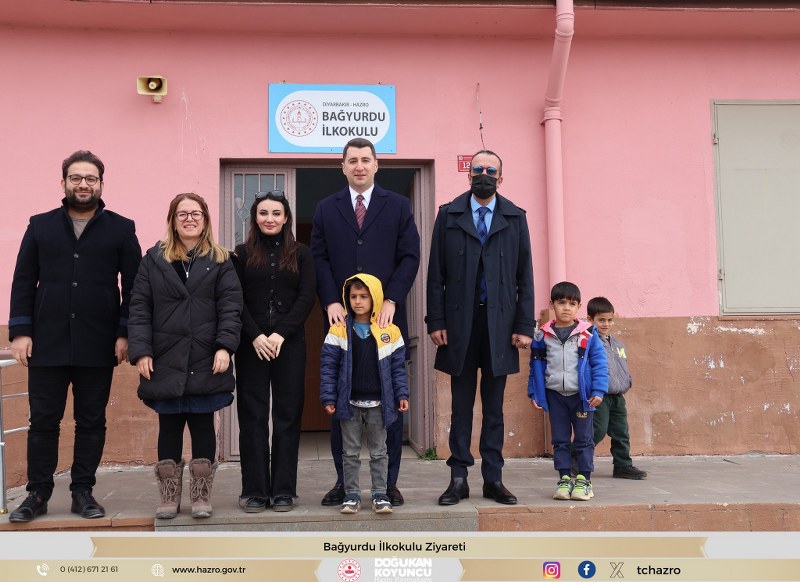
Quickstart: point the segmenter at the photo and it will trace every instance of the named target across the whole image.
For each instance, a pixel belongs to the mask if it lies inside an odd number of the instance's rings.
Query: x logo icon
[[[609,578],[624,578],[624,575],[622,573],[622,567],[624,564],[624,562],[609,562],[612,568],[612,572]]]

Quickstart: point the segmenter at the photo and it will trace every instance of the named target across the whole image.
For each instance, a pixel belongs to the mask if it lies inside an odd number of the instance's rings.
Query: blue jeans
[[[362,435],[366,432],[367,440],[370,456],[370,469],[372,484],[372,494],[386,494],[388,466],[388,457],[386,443],[386,433],[381,406],[370,408],[362,408],[350,405],[353,415],[352,419],[340,421],[342,431],[344,483],[346,495],[356,494],[360,497],[359,474],[361,462],[359,456],[362,445]]]

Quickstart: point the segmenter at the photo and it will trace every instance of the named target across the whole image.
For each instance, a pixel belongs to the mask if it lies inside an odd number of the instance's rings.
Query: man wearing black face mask
[[[483,481],[483,496],[502,504],[515,505],[518,499],[502,484],[504,426],[503,421],[503,398],[507,375],[519,372],[519,349],[529,349],[534,331],[533,279],[530,240],[525,212],[496,191],[502,180],[502,160],[490,150],[481,150],[473,156],[469,191],[440,207],[434,227],[428,273],[427,299],[428,309],[426,320],[428,332],[437,349],[435,368],[451,376],[452,415],[449,436],[451,480],[447,489],[439,498],[439,505],[453,505],[470,495],[466,474],[475,461],[470,449],[477,376],[477,369],[481,370],[482,423],[479,448]]]

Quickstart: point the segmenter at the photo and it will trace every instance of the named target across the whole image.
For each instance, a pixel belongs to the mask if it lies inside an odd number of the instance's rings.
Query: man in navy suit
[[[408,199],[396,193],[385,190],[373,181],[379,167],[374,146],[368,139],[354,138],[344,146],[342,167],[349,186],[319,202],[315,211],[310,245],[315,261],[319,300],[326,312],[328,325],[344,324],[345,316],[342,294],[343,283],[347,278],[360,273],[368,273],[380,279],[384,290],[384,301],[377,322],[383,328],[394,322],[400,328],[407,344],[408,330],[405,302],[418,271],[420,259],[420,240]],[[387,493],[393,505],[402,505],[404,500],[396,485],[398,479],[402,445],[403,419],[400,414],[397,419],[387,430],[387,446],[389,457]],[[323,497],[322,504],[327,506],[340,505],[344,498],[341,431],[338,422],[332,422],[331,448],[337,473],[336,485]]]

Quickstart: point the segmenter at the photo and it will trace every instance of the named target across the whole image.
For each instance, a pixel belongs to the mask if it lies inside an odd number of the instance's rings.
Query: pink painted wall
[[[398,159],[435,160],[435,204],[439,204],[466,189],[465,175],[455,172],[455,157],[479,149],[476,87],[479,82],[486,146],[497,150],[505,159],[504,193],[527,209],[533,236],[537,310],[546,307],[548,291],[541,110],[552,40],[541,31],[554,29],[551,10],[526,11],[532,36],[506,39],[473,35],[494,29],[470,23],[463,36],[423,37],[393,36],[369,37],[358,45],[336,35],[290,35],[220,32],[157,32],[42,29],[6,26],[0,29],[0,55],[0,73],[13,89],[0,92],[3,123],[4,211],[0,220],[0,243],[9,251],[0,258],[0,271],[10,280],[16,250],[29,214],[50,209],[59,201],[59,161],[76,148],[90,148],[107,163],[105,199],[111,208],[136,219],[143,247],[152,244],[162,233],[166,202],[179,191],[194,190],[206,196],[217,211],[220,158],[280,158],[267,153],[267,86],[269,82],[324,83],[384,83],[397,85]],[[740,15],[742,39],[718,38],[707,41],[680,39],[682,25],[696,38],[698,14],[651,11],[616,12],[623,21],[651,31],[668,14],[661,38],[602,38],[609,11],[579,11],[563,106],[567,229],[567,274],[582,286],[585,295],[607,294],[626,317],[712,315],[717,313],[714,171],[711,137],[711,99],[786,99],[800,96],[794,56],[800,53],[800,38],[785,34],[786,20],[796,20],[798,12],[765,11],[749,16],[766,32],[772,24],[782,37],[774,41],[749,37],[747,14]],[[135,93],[136,76],[161,73],[169,79],[169,94],[160,106]],[[0,320],[7,316],[8,284],[0,286]],[[79,3],[58,4],[60,11],[85,10]],[[735,21],[726,13],[726,35],[735,34]],[[703,12],[699,19],[713,25],[713,17]]]
[[[105,199],[110,208],[135,219],[144,248],[161,236],[167,203],[179,191],[194,190],[206,196],[217,216],[221,159],[337,159],[333,156],[280,157],[267,153],[267,87],[270,82],[394,84],[397,89],[398,159],[433,161],[436,206],[466,189],[466,175],[456,173],[456,156],[479,149],[476,87],[479,82],[486,146],[500,152],[506,164],[502,192],[527,209],[534,245],[537,311],[546,307],[549,293],[542,112],[554,23],[552,6],[528,10],[371,7],[294,7],[121,4],[28,0],[0,13],[0,102],[3,211],[0,215],[0,322],[7,320],[10,281],[17,249],[29,216],[59,204],[60,161],[77,148],[91,148],[107,162]],[[607,294],[630,324],[637,390],[632,396],[631,427],[637,453],[667,454],[797,450],[796,412],[778,414],[799,396],[793,362],[782,363],[795,323],[768,323],[755,363],[740,355],[750,336],[723,337],[727,369],[708,372],[704,358],[721,340],[711,327],[699,338],[684,331],[693,317],[718,315],[716,275],[715,173],[711,135],[711,102],[715,99],[799,99],[800,83],[796,62],[800,49],[800,11],[624,11],[579,9],[563,104],[567,275],[581,286],[585,297]],[[115,389],[117,407],[129,409],[106,449],[106,459],[127,459],[154,451],[154,424],[136,400],[134,370],[126,366]],[[543,423],[530,415],[523,393],[525,379],[523,373],[510,380],[508,425],[517,432],[507,443],[507,455],[541,454]],[[167,76],[170,92],[160,106],[135,92],[135,78],[149,73]],[[446,446],[447,399],[437,402],[437,445]],[[730,439],[731,423],[715,421],[725,413],[745,427]],[[733,385],[745,394],[719,413]],[[127,444],[132,432],[151,444],[136,443],[133,456]],[[358,27],[382,33],[352,40]],[[336,35],[328,31],[335,14]],[[766,413],[757,406],[775,402]],[[429,35],[435,22],[439,36]]]

